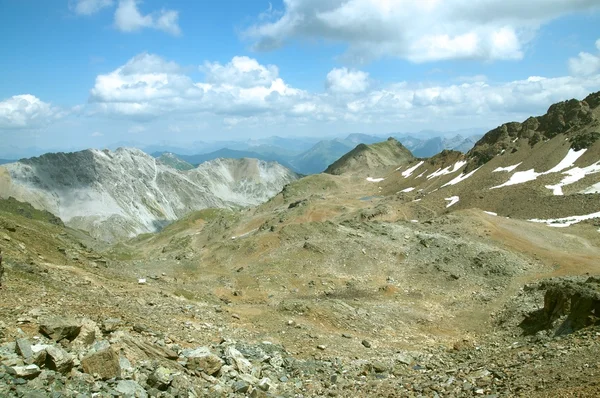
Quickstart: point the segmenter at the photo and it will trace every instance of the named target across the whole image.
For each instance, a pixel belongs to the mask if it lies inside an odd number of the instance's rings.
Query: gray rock
[[[247,393],[250,388],[250,385],[247,383],[243,381],[237,381],[233,383],[232,388],[234,392],[239,393]]]
[[[29,380],[37,377],[41,373],[41,369],[36,365],[32,365],[22,366],[17,366],[9,368],[9,373],[16,377]]]
[[[32,351],[30,342],[27,339],[19,338],[15,340],[16,346],[16,350],[17,354],[21,355],[26,362],[31,363],[33,356],[33,351]]]
[[[170,385],[173,379],[173,373],[171,370],[161,366],[158,368],[149,376],[147,381],[148,385],[157,389],[160,391],[166,391]]]
[[[258,387],[259,388],[264,391],[267,391],[272,387],[272,383],[270,379],[268,378],[264,378],[260,380],[257,385]]]
[[[193,371],[202,371],[210,375],[214,375],[220,370],[224,363],[222,359],[216,355],[212,354],[207,347],[201,347],[192,351],[186,350],[183,355],[187,358],[186,367]]]
[[[73,360],[70,354],[61,348],[53,346],[46,347],[46,366],[50,369],[58,372],[62,374],[66,374],[70,372],[74,365]]]
[[[83,319],[81,323],[81,328],[80,332],[78,336],[73,343],[82,347],[86,347],[94,343],[99,333],[99,329],[97,324],[93,321],[89,319]]]
[[[37,344],[30,346],[30,347],[32,351],[32,358],[31,362],[41,367],[45,365],[47,355],[46,348],[50,347],[49,345],[41,344]]]
[[[51,317],[43,320],[39,327],[40,333],[58,342],[65,339],[72,341],[79,335],[81,328],[81,324],[74,319],[58,317]]]
[[[126,398],[146,398],[149,396],[144,389],[136,381],[130,380],[120,380],[115,388],[116,391]]]
[[[117,377],[121,377],[121,371],[119,358],[112,348],[107,348],[91,354],[82,359],[81,364],[84,372],[92,375],[97,374],[104,380],[106,380]]]
[[[361,344],[365,347],[367,348],[371,348],[371,343],[367,340],[362,340]]]
[[[233,347],[228,347],[225,352],[225,355],[237,369],[240,373],[251,374],[252,372],[252,366],[251,362],[244,357],[243,354]]]

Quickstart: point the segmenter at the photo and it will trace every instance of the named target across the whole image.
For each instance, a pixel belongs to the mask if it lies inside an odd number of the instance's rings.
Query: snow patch
[[[419,221],[417,220],[411,220],[412,223],[419,223]]]
[[[464,173],[455,178],[449,182],[443,185],[442,184],[442,188],[447,186],[454,185],[455,185],[467,179],[473,175],[479,168],[477,168],[469,173],[465,174]]]
[[[385,178],[377,178],[367,177],[366,180],[370,182],[380,182],[385,180]]]
[[[425,171],[418,175],[416,178],[420,178],[424,176],[424,174],[429,170],[425,170]]]
[[[410,187],[400,191],[400,192],[405,193],[411,192],[412,191],[416,189],[414,187]]]
[[[497,216],[497,213],[489,211],[482,211],[485,213],[492,216]]]
[[[566,171],[561,174],[566,175],[558,184],[554,185],[547,185],[546,188],[553,190],[553,195],[563,195],[562,187],[572,184],[584,178],[588,175],[593,174],[600,172],[600,161],[599,161],[591,165],[583,168],[576,167],[572,169]],[[593,191],[594,187],[600,184],[597,184],[589,188],[593,190],[591,192],[587,192],[587,189],[583,191],[579,193],[598,193]],[[599,190],[600,186],[595,189]]]
[[[511,172],[515,170],[518,166],[522,164],[522,162],[518,163],[518,164],[506,167],[501,167],[497,168],[491,172]]]
[[[423,199],[420,198],[418,199],[413,200],[413,202],[419,202]]]
[[[531,219],[528,221],[539,223],[544,223],[551,227],[558,227],[560,228],[567,227],[580,222],[583,221],[596,218],[600,218],[600,212],[596,212],[591,214],[578,216],[573,216],[554,219]]]
[[[446,206],[446,208],[448,208],[452,206],[458,202],[459,201],[459,197],[457,196],[451,196],[453,197],[445,198],[446,201],[450,201],[449,202]]]
[[[467,162],[465,161],[460,161],[452,165],[447,167],[443,169],[440,168],[433,173],[427,176],[427,180],[444,175],[451,174],[457,171],[461,168],[467,164]]]
[[[580,192],[582,194],[593,194],[600,193],[600,183],[597,183],[585,189]]]
[[[424,161],[422,161],[420,162],[414,166],[402,172],[402,176],[405,178],[407,178],[411,176],[414,171],[424,163]]]
[[[563,160],[557,165],[553,168],[546,172],[541,174],[548,174],[552,173],[559,172],[573,166],[576,161],[587,151],[587,147],[578,151],[572,150],[574,149],[569,149],[569,151]]]

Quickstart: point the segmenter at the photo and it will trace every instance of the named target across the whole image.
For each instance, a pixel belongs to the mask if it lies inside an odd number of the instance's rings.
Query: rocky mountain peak
[[[414,157],[410,151],[394,138],[390,137],[385,141],[369,145],[363,144],[359,144],[352,150],[328,167],[325,173],[337,175],[348,173],[360,175],[366,175],[375,172],[380,172],[387,168],[410,162]]]
[[[546,114],[536,117],[531,117],[521,123],[513,122],[506,123],[492,130],[486,134],[478,141],[468,155],[471,159],[466,171],[474,169],[487,162],[500,153],[516,151],[519,145],[518,140],[525,139],[531,147],[539,143],[550,139],[560,134],[564,134],[572,142],[584,142],[584,145],[591,145],[596,139],[600,138],[600,91],[589,95],[582,101],[574,99],[557,103],[550,106]]]

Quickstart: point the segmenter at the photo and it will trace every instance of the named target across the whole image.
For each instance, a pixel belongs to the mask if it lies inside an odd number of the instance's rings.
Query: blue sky
[[[448,131],[469,128],[492,128],[499,124],[544,112],[551,103],[575,97],[580,99],[600,88],[600,11],[597,0],[439,0],[247,0],[203,1],[169,0],[0,0],[0,33],[3,38],[0,68],[0,157],[10,153],[12,147],[36,147],[55,150],[102,147],[118,141],[183,144],[200,140],[243,139],[270,136],[331,136],[357,132],[381,134],[429,129]]]

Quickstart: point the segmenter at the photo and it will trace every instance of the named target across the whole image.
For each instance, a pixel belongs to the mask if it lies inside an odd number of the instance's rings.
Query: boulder
[[[49,345],[41,344],[31,345],[32,354],[32,358],[31,362],[41,367],[45,365],[47,355],[46,348],[50,347]]]
[[[61,348],[53,346],[46,347],[46,367],[50,369],[58,372],[62,374],[66,374],[70,372],[74,365],[72,356],[67,352]]]
[[[115,389],[122,397],[127,398],[147,398],[148,395],[142,386],[139,385],[136,381],[132,380],[120,380],[115,388]]]
[[[91,354],[82,359],[81,364],[84,372],[91,375],[99,375],[101,379],[106,380],[117,377],[121,377],[121,371],[119,357],[112,348],[107,348]]]
[[[147,382],[149,386],[153,387],[160,391],[166,391],[169,387],[173,379],[173,371],[167,368],[161,366],[156,369],[148,378]]]
[[[79,335],[81,328],[81,324],[74,319],[59,317],[51,317],[53,318],[48,318],[42,321],[39,328],[40,332],[46,336],[58,342],[65,339],[72,341]]]
[[[41,372],[41,369],[37,365],[33,365],[21,366],[16,366],[8,368],[8,373],[18,378],[29,380],[36,378]]]
[[[200,347],[200,348],[190,351],[185,352],[184,355],[187,359],[186,367],[193,371],[202,371],[210,375],[214,375],[220,370],[224,363],[224,362],[221,358],[214,354],[206,347]]]
[[[19,338],[15,340],[16,346],[16,352],[24,359],[26,363],[32,363],[33,355],[33,351],[32,351],[30,342],[26,339],[22,338]]]
[[[251,362],[244,357],[242,353],[233,347],[228,347],[225,352],[226,357],[228,358],[231,364],[233,364],[240,373],[251,374],[252,372],[252,366]]]
[[[83,319],[81,323],[81,327],[78,337],[72,342],[75,344],[82,347],[86,347],[94,343],[96,339],[100,334],[99,326],[93,321],[89,319]]]

